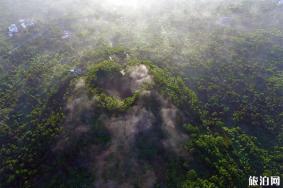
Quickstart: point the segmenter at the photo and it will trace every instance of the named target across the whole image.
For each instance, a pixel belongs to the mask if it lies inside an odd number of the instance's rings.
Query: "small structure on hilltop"
[[[11,24],[8,28],[8,35],[9,37],[13,37],[15,34],[30,28],[34,26],[35,26],[35,24],[33,20],[27,19],[20,19],[18,23],[19,24]]]
[[[20,19],[19,22],[22,28],[25,29],[30,28],[28,27],[33,27],[35,24],[33,20]]]
[[[11,24],[8,28],[8,35],[11,37],[15,36],[13,35],[19,32],[19,30],[17,26],[15,25],[17,24]]]

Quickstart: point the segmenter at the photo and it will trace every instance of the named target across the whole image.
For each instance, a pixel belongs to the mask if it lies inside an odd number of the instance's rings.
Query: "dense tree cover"
[[[189,170],[187,179],[183,185],[185,187],[192,187],[197,186],[198,183],[211,185],[213,187],[245,187],[246,183],[246,178],[251,174],[263,174],[268,176],[279,173],[279,168],[276,167],[276,162],[272,160],[272,154],[268,153],[266,150],[262,149],[256,145],[256,138],[247,135],[242,133],[239,128],[224,128],[223,136],[218,134],[214,135],[210,134],[204,134],[196,136],[196,138],[188,144],[188,148],[196,158],[201,166],[204,165],[201,169],[206,169],[208,172],[200,171],[200,176],[206,177],[203,179],[199,179],[195,170]]]
[[[187,187],[245,187],[247,184],[247,177],[251,174],[264,174],[268,176],[271,174],[282,174],[282,155],[278,153],[282,150],[282,91],[280,78],[282,74],[282,45],[281,47],[282,34],[276,33],[255,32],[217,39],[215,41],[210,48],[206,49],[209,61],[203,61],[201,66],[197,67],[193,64],[188,66],[188,72],[184,75],[189,75],[187,81],[196,91],[207,115],[203,123],[209,127],[212,131],[204,135],[199,133],[194,126],[188,126],[188,131],[196,138],[190,141],[188,147],[198,161],[200,158],[199,165],[195,169],[188,171],[188,178],[182,186]],[[241,127],[239,128],[225,128],[227,127]],[[223,46],[219,44],[225,42]],[[228,52],[223,54],[223,50]]]
[[[230,52],[223,55],[218,46],[213,45],[209,54],[212,55],[211,59],[201,67],[197,67],[188,71],[199,72],[200,76],[196,74],[189,77],[189,84],[196,88],[199,97],[202,101],[209,115],[215,119],[223,120],[227,125],[238,125],[250,134],[258,137],[259,141],[266,145],[270,144],[279,143],[275,139],[279,139],[282,129],[282,93],[280,87],[280,79],[282,72],[282,59],[280,50],[282,49],[276,42],[280,43],[281,35],[261,33],[255,33],[252,35],[250,34],[227,39],[232,41],[233,46],[227,47]],[[256,131],[253,127],[257,127]]]
[[[0,154],[1,168],[1,186],[8,187],[6,186],[17,187],[24,186],[29,187],[32,181],[31,177],[37,175],[41,161],[47,158],[54,139],[62,129],[57,125],[63,122],[64,117],[63,106],[65,92],[69,81],[65,76],[66,70],[66,66],[60,64],[61,57],[56,55],[54,56],[34,56],[23,60],[22,64],[11,68],[8,73],[1,78],[1,100],[0,104],[1,108],[0,118],[1,134],[1,150]],[[9,63],[13,63],[16,61],[10,60]]]
[[[106,83],[115,83],[116,89],[129,83],[121,72],[129,67],[142,64],[146,65],[153,79],[153,84],[144,84],[143,89],[151,89],[158,93],[177,107],[186,122],[180,121],[178,126],[188,137],[183,146],[186,151],[185,155],[169,155],[165,165],[160,169],[167,177],[156,183],[156,187],[180,187],[184,188],[205,187],[247,187],[248,177],[252,175],[282,176],[283,168],[283,54],[282,11],[276,1],[232,0],[221,4],[214,9],[212,4],[201,3],[197,9],[205,15],[200,17],[191,6],[178,2],[175,9],[169,2],[165,9],[156,10],[152,13],[147,12],[146,24],[135,17],[130,21],[132,28],[118,19],[129,16],[126,14],[106,13],[99,9],[93,18],[86,13],[86,24],[80,20],[83,15],[67,13],[68,19],[58,20],[49,20],[47,24],[38,20],[38,28],[10,40],[2,33],[0,39],[0,187],[93,187],[95,169],[90,173],[85,161],[91,144],[96,144],[98,152],[108,147],[112,136],[101,122],[100,115],[112,117],[128,112],[140,97],[140,92],[131,92],[125,89],[125,96],[113,96],[108,93]],[[73,95],[74,85],[71,84],[81,78],[85,79],[89,98],[95,97],[96,108],[84,113],[80,118],[89,124],[89,132],[80,137],[67,134],[69,129],[64,130],[68,113],[66,102]],[[158,138],[142,136],[137,142],[139,157],[149,161],[160,152],[156,148]],[[160,120],[159,103],[153,99],[148,99],[148,108],[152,108],[157,121]],[[72,39],[61,41],[62,29],[66,28],[73,32]],[[70,141],[63,150],[55,150],[62,138]],[[3,28],[19,17],[10,18],[0,23]],[[8,6],[0,6],[1,14],[7,17]],[[25,4],[26,10],[35,7]],[[154,19],[156,15],[160,18],[158,22]],[[55,17],[60,13],[56,12]]]
[[[282,146],[275,144],[269,148],[265,147],[265,143],[259,142],[263,137],[256,138],[247,134],[251,133],[244,128],[251,125],[241,123],[239,115],[231,113],[228,120],[219,114],[226,113],[225,108],[235,108],[232,104],[238,104],[239,100],[233,103],[235,96],[227,95],[227,102],[220,104],[216,97],[220,97],[230,90],[223,90],[214,82],[213,86],[202,86],[211,82],[194,82],[197,87],[198,94],[201,101],[199,101],[195,93],[187,87],[180,77],[175,77],[166,70],[160,68],[147,61],[131,60],[125,65],[112,61],[103,61],[99,63],[90,63],[87,55],[81,59],[88,64],[86,73],[81,76],[86,79],[89,95],[96,96],[97,106],[95,113],[104,113],[108,114],[127,111],[129,107],[133,105],[140,94],[133,93],[125,98],[118,98],[107,94],[103,88],[103,84],[112,81],[122,79],[121,71],[129,66],[145,64],[149,69],[154,81],[154,85],[145,85],[145,88],[153,88],[165,97],[171,100],[191,120],[183,129],[191,136],[185,147],[191,158],[178,158],[176,163],[168,166],[168,178],[165,183],[174,187],[241,187],[246,185],[247,177],[252,174],[260,174],[265,175],[280,174],[280,161],[282,161]],[[65,173],[53,173],[54,169],[64,169],[74,161],[78,155],[77,151],[82,151],[89,143],[108,144],[110,137],[97,120],[92,129],[92,133],[82,139],[73,141],[69,149],[60,155],[51,152],[57,137],[61,134],[65,111],[64,103],[65,99],[69,95],[70,79],[77,79],[78,76],[73,76],[70,72],[67,75],[68,65],[61,65],[61,73],[58,64],[61,57],[56,55],[54,58],[44,57],[32,59],[27,63],[30,67],[27,71],[19,66],[16,76],[12,74],[3,78],[7,80],[1,83],[6,84],[20,79],[25,92],[13,92],[16,86],[10,85],[2,94],[2,109],[7,114],[1,113],[4,118],[1,123],[1,175],[1,182],[3,186],[23,186],[30,187],[43,183],[44,187],[50,177],[54,181],[47,183],[51,186],[68,187],[79,185],[89,186],[93,180],[89,172],[82,167],[75,166],[67,168]],[[239,63],[229,65],[231,69],[220,74],[230,76],[238,74],[238,70],[249,65]],[[234,120],[241,128],[226,128],[225,123],[229,123]],[[98,52],[92,57],[98,61],[101,54],[108,53],[113,56],[117,51],[110,52]],[[239,85],[237,92],[243,92],[237,95],[240,101],[244,98],[243,91]],[[261,133],[267,138],[280,141],[280,130],[278,137],[272,138],[265,133]],[[252,78],[242,84],[253,84]],[[39,177],[42,172],[46,174],[39,180],[34,178]],[[254,97],[257,90],[253,90],[250,97]],[[209,77],[210,81],[214,78],[206,74],[203,78]],[[264,93],[259,95],[259,99],[263,100]],[[126,54],[121,48],[118,54]],[[18,103],[13,102],[14,97],[18,98]],[[260,105],[259,101],[254,101],[254,105]],[[247,101],[243,104],[250,105],[251,101]],[[242,115],[248,115],[247,111],[243,111]],[[274,96],[274,100],[280,100],[279,97]],[[256,67],[248,67],[253,70],[257,70]],[[228,105],[221,108],[217,105]],[[271,111],[258,112],[263,114]],[[272,88],[272,84],[265,86]],[[231,84],[235,80],[231,78]],[[273,82],[268,79],[267,83]],[[264,102],[263,106],[268,107]],[[0,87],[5,89],[4,85]],[[43,90],[49,87],[47,91]],[[202,89],[211,89],[206,91]],[[234,76],[239,79],[238,75]]]

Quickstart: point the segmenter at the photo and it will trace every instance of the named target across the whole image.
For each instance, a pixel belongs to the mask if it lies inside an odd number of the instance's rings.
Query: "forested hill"
[[[12,1],[2,0],[0,6],[0,188],[35,187],[87,187],[108,188],[141,187],[180,188],[211,187],[248,187],[250,176],[283,176],[283,52],[283,2],[275,0],[188,1],[180,0],[129,1],[121,2],[108,0],[102,3],[95,0],[83,2],[75,0],[69,1],[47,1],[42,4],[38,0],[22,1],[16,0]]]

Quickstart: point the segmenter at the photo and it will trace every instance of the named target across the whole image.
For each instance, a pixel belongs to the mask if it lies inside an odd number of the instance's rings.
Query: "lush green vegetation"
[[[186,187],[193,187],[198,185],[196,184],[207,184],[213,187],[245,187],[246,183],[246,177],[250,174],[263,174],[269,176],[272,174],[278,174],[279,170],[276,166],[276,161],[273,161],[272,154],[256,145],[256,138],[247,135],[242,133],[239,128],[224,128],[222,137],[220,134],[208,134],[196,135],[196,138],[192,141],[188,143],[188,148],[196,158],[199,165],[204,166],[200,169],[210,169],[206,171],[200,171],[199,174],[195,171],[198,171],[199,167],[195,170],[191,170],[188,172],[187,179],[183,186]],[[206,177],[202,179],[197,177]]]
[[[123,80],[123,76],[121,72],[123,67],[119,64],[115,62],[111,61],[104,61],[102,62],[90,67],[90,69],[88,72],[86,80],[87,86],[89,90],[90,94],[90,95],[95,96],[95,100],[99,109],[100,107],[102,111],[105,110],[108,112],[121,112],[126,111],[129,107],[133,105],[139,94],[138,92],[133,93],[132,95],[127,97],[123,99],[121,99],[117,97],[106,94],[101,87],[107,83],[105,82],[109,82],[114,85],[110,86],[115,88],[114,84],[118,84],[117,81],[118,79],[118,82],[122,82],[122,84],[126,84],[125,80]],[[110,50],[107,50],[106,53],[110,53]],[[113,54],[117,53],[115,52],[117,51],[113,50]]]
[[[39,7],[44,10],[45,5],[54,14],[46,16],[40,12],[34,29],[9,38],[5,30],[0,33],[0,188],[35,187],[93,187],[113,182],[119,185],[128,183],[133,187],[145,187],[150,184],[154,187],[186,188],[247,187],[249,176],[283,176],[283,58],[282,7],[274,0],[233,0],[219,3],[207,3],[201,2],[193,4],[173,1],[166,5],[152,4],[161,9],[151,11],[109,11],[105,7],[95,6],[90,1],[78,8],[78,4],[66,3],[66,12],[54,9],[47,1]],[[0,16],[7,19],[0,22],[1,27],[5,28],[19,18],[34,16],[36,2],[16,2],[15,7],[7,0],[0,4]],[[132,88],[131,68],[145,64],[152,81],[144,84],[137,89]],[[72,33],[68,39],[63,39],[62,34],[65,29]],[[10,17],[11,7],[19,11]],[[96,184],[102,179],[109,182],[103,184]],[[106,173],[100,171],[104,164]]]

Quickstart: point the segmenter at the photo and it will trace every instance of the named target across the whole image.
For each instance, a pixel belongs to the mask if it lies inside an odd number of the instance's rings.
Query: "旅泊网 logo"
[[[260,177],[254,176],[250,176],[249,179],[249,186],[263,186],[261,187],[268,186],[278,186],[279,188],[280,184],[280,177],[278,176],[269,176],[271,177],[263,176],[258,176]]]

